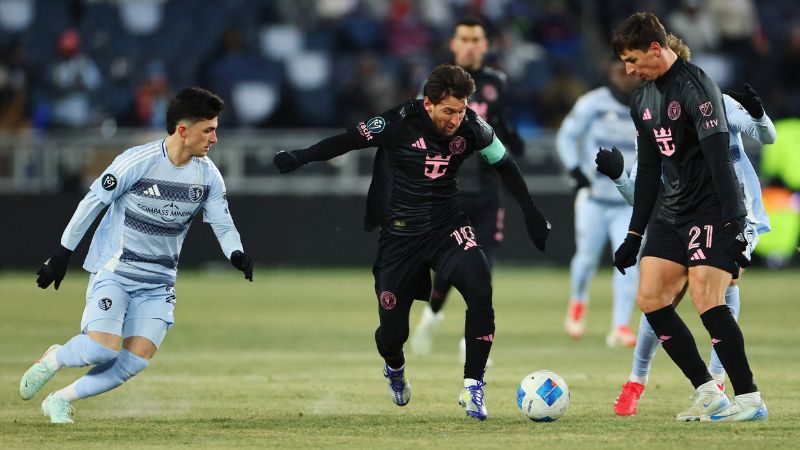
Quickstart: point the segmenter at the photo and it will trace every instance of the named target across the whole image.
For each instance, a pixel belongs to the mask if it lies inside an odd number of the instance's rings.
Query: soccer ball
[[[517,404],[523,414],[531,420],[537,422],[551,422],[563,416],[568,407],[570,399],[569,389],[565,381],[557,374],[548,370],[539,370],[524,377],[517,388]]]

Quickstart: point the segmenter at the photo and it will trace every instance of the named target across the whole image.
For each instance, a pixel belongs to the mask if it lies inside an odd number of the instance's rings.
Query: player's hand
[[[576,192],[585,187],[589,187],[591,183],[578,167],[577,167],[570,171],[569,174],[575,182],[574,189]]]
[[[538,250],[545,251],[546,241],[552,227],[550,223],[537,210],[534,215],[526,219],[526,226],[528,235]]]
[[[67,270],[69,258],[73,252],[60,245],[47,260],[43,264],[37,273],[38,276],[36,281],[39,288],[46,289],[53,281],[55,289],[58,290],[61,282],[64,278]]]
[[[726,245],[730,256],[741,268],[749,267],[751,263],[744,253],[747,247],[747,242],[744,233],[743,221],[739,220],[735,220],[727,223],[723,227],[723,233],[724,245]]]
[[[600,147],[595,160],[597,166],[596,170],[614,180],[618,179],[622,175],[624,168],[624,159],[622,154],[614,145],[610,150]]]
[[[253,269],[254,263],[251,257],[239,250],[235,250],[230,256],[230,260],[233,266],[244,273],[245,278],[251,282],[253,281]]]
[[[753,87],[747,83],[743,83],[744,92],[728,91],[727,94],[741,104],[745,109],[753,118],[758,119],[762,117],[764,113],[763,103],[760,97]]]
[[[621,245],[615,252],[613,265],[624,275],[625,271],[624,269],[635,265],[637,260],[642,240],[642,236],[637,235],[629,232]]]
[[[279,151],[274,157],[273,162],[277,167],[281,173],[286,173],[291,172],[297,169],[302,165],[299,159],[296,154],[296,149],[291,151]]]

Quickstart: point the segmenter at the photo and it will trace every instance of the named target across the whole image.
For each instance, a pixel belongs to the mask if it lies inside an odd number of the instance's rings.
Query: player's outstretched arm
[[[54,287],[57,291],[66,273],[70,257],[88,229],[102,210],[106,205],[90,190],[80,203],[63,233],[59,246],[42,265],[37,274],[37,284],[40,288],[45,289],[54,283]]]
[[[291,172],[310,162],[329,160],[353,150],[374,146],[375,144],[369,143],[360,135],[357,132],[349,131],[327,138],[305,149],[292,150],[288,151],[281,151],[276,154],[273,161],[281,173],[286,173]]]
[[[480,152],[481,156],[496,169],[506,188],[510,192],[522,209],[524,216],[528,235],[539,251],[545,251],[546,241],[551,229],[551,225],[534,204],[523,176],[516,162],[506,153],[503,144],[495,137],[491,144]]]
[[[743,133],[748,135],[762,144],[773,144],[777,137],[776,130],[772,121],[766,113],[759,95],[749,84],[745,83],[743,92],[728,91],[726,94],[730,98],[724,98],[726,105],[726,115],[729,124]]]
[[[624,159],[621,153],[616,147],[612,147],[610,150],[600,147],[595,160],[597,171],[609,177],[615,185],[622,196],[629,205],[633,206],[634,181],[624,172]]]

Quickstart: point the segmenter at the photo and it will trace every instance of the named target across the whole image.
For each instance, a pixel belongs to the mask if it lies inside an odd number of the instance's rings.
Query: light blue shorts
[[[166,332],[174,323],[174,309],[176,301],[176,294],[173,286],[162,284],[146,284],[125,278],[107,270],[102,270],[90,275],[86,297],[86,303],[81,323],[81,330],[84,334],[89,331],[103,332],[127,338],[133,336],[143,336],[159,347],[164,339]]]

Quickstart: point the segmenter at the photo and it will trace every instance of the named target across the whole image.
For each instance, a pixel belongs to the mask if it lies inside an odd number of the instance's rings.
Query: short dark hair
[[[652,42],[656,42],[665,48],[667,44],[667,37],[665,29],[657,17],[653,13],[647,12],[643,13],[639,12],[632,15],[628,18],[614,30],[612,38],[612,47],[615,54],[620,55],[626,50],[634,50],[647,51]]]
[[[454,32],[460,26],[466,26],[470,27],[477,26],[481,27],[486,34],[486,25],[483,20],[477,17],[473,16],[464,16],[456,22],[453,28]]]
[[[423,93],[433,104],[437,104],[449,96],[459,99],[465,99],[470,97],[475,91],[475,83],[471,76],[462,68],[458,66],[447,64],[442,64],[435,67],[431,73],[423,88]]]
[[[175,132],[178,122],[182,120],[188,120],[194,122],[200,120],[209,120],[219,116],[220,112],[224,109],[224,101],[217,95],[205,89],[198,87],[188,87],[180,91],[170,103],[167,110],[166,119],[166,131],[171,135]]]

